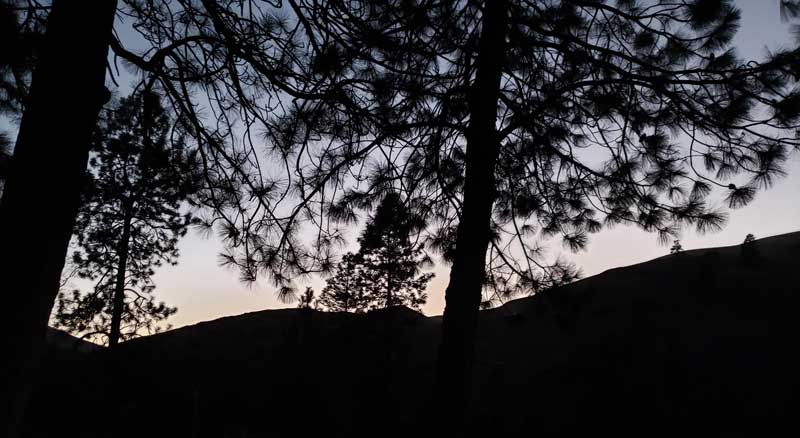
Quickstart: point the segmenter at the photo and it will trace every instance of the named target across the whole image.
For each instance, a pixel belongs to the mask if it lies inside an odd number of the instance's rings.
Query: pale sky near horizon
[[[155,277],[157,298],[178,307],[178,313],[168,321],[176,327],[226,316],[261,310],[295,306],[278,302],[274,288],[265,280],[250,286],[240,283],[236,272],[218,266],[218,258],[221,246],[216,237],[204,238],[193,230],[180,242],[181,255],[178,266],[160,268]],[[800,154],[794,154],[787,167],[790,176],[779,180],[771,190],[759,193],[754,202],[744,209],[731,211],[728,223],[721,232],[701,236],[690,230],[685,230],[680,241],[685,249],[734,245],[742,242],[746,234],[753,233],[758,238],[800,230]],[[594,275],[611,268],[644,262],[668,253],[668,247],[658,245],[656,236],[631,226],[620,226],[591,236],[587,251],[572,255],[556,241],[549,246],[550,256],[561,254],[578,265],[586,276]],[[734,43],[742,57],[748,59],[762,59],[765,48],[788,46],[790,41],[789,25],[780,21],[778,0],[735,0],[736,5],[742,10],[742,25]],[[436,277],[428,286],[429,302],[423,309],[426,315],[441,315],[444,305],[444,291],[450,276],[446,266],[436,266]],[[324,279],[316,279],[308,283],[319,293],[324,285]]]

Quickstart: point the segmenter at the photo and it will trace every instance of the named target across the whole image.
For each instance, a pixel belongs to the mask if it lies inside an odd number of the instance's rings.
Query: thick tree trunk
[[[107,53],[116,6],[115,0],[89,1],[54,0],[50,15],[43,48],[33,76],[32,91],[21,122],[11,167],[0,205],[0,276],[3,280],[3,305],[0,317],[3,359],[0,363],[0,391],[3,395],[0,422],[9,437],[18,433],[53,304],[60,284],[60,277],[79,204],[79,197],[87,164],[90,139],[100,109],[110,96],[104,85]]]
[[[121,336],[121,322],[124,309],[125,285],[130,238],[131,234],[132,212],[132,205],[126,202],[124,215],[123,232],[117,249],[118,263],[115,281],[115,287],[113,301],[112,315],[109,336],[109,347],[112,348],[118,344]]]
[[[499,149],[499,141],[496,124],[507,29],[508,14],[505,0],[486,0],[478,52],[475,80],[471,87],[469,101],[470,119],[466,137],[466,165],[462,212],[457,232],[456,249],[445,297],[446,305],[443,317],[442,335],[437,366],[435,397],[440,422],[448,436],[463,436],[464,415],[467,404],[479,308],[485,273],[485,257],[490,238],[491,213],[495,195],[495,176],[494,169]]]

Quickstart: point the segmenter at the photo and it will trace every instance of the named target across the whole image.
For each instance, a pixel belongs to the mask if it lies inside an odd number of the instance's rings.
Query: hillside
[[[758,240],[750,252],[739,246],[688,251],[632,266],[615,269],[539,296],[520,299],[481,314],[470,422],[474,433],[488,436],[569,435],[580,432],[612,431],[619,435],[654,435],[691,431],[721,435],[796,426],[800,362],[797,351],[800,232]],[[114,357],[102,350],[66,366],[53,360],[51,374],[36,398],[32,436],[104,436],[105,421],[120,421],[127,426],[112,436],[417,436],[427,415],[437,415],[429,400],[440,322],[401,307],[359,316],[298,310],[272,310],[219,319],[124,343]],[[108,387],[123,388],[117,399],[112,399]],[[73,421],[90,413],[93,422]]]
[[[46,343],[50,350],[67,352],[84,353],[96,352],[102,348],[96,344],[77,338],[64,331],[53,328],[48,328],[46,335]]]

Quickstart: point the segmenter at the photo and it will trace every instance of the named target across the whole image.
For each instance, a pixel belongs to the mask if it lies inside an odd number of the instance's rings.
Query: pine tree
[[[76,239],[79,249],[71,256],[79,277],[95,283],[91,291],[83,292],[76,290],[59,294],[55,316],[57,325],[77,335],[105,342],[114,347],[119,341],[159,330],[159,323],[175,313],[176,309],[154,300],[153,293],[155,287],[152,278],[156,268],[164,264],[176,265],[178,255],[177,244],[191,222],[191,216],[180,211],[196,184],[192,177],[191,160],[183,141],[170,141],[170,136],[179,135],[154,93],[140,92],[121,100],[102,124],[89,168],[89,181],[84,203],[77,218]]]
[[[360,248],[357,254],[348,253],[342,260],[335,275],[329,279],[318,304],[326,310],[363,312],[368,309],[378,309],[401,305],[418,310],[427,301],[426,284],[434,277],[433,273],[419,273],[420,267],[431,263],[429,258],[423,253],[423,244],[413,244],[409,235],[420,227],[419,218],[413,214],[403,203],[400,195],[395,192],[389,192],[382,200],[367,223],[359,239]]]
[[[388,192],[377,207],[375,214],[368,222],[359,240],[360,246],[359,254],[361,258],[373,308],[384,308],[401,305],[418,310],[428,300],[424,289],[435,274],[429,273],[418,275],[420,266],[431,264],[430,260],[423,252],[422,245],[411,242],[410,234],[421,226],[402,201],[400,195],[395,192]]]
[[[358,254],[348,253],[343,256],[341,261],[337,266],[334,274],[328,281],[317,302],[322,309],[333,312],[343,312],[362,313],[369,310],[372,299],[364,274],[362,262]]]

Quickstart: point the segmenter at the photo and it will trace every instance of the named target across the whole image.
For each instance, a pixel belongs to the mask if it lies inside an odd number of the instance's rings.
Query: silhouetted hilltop
[[[470,431],[487,436],[558,435],[600,431],[647,436],[690,431],[721,434],[795,427],[800,381],[797,348],[800,232],[763,239],[748,247],[737,246],[688,251],[628,267],[614,269],[539,296],[520,299],[481,314]],[[53,381],[43,385],[35,414],[59,420],[33,423],[71,437],[70,427],[80,428],[80,436],[102,436],[102,421],[124,421],[129,436],[418,436],[427,415],[436,415],[436,407],[428,405],[441,318],[426,317],[403,307],[363,315],[325,313],[309,310],[270,310],[210,321],[122,344],[115,356],[105,351],[85,355],[88,366],[65,369],[54,364]],[[102,411],[97,424],[69,421],[82,407]],[[103,398],[108,384],[122,389],[118,400]]]
[[[48,330],[46,336],[46,344],[49,349],[58,351],[84,353],[94,352],[102,348],[98,345],[73,336],[64,331],[50,327]]]

